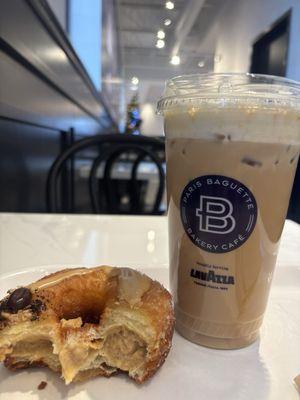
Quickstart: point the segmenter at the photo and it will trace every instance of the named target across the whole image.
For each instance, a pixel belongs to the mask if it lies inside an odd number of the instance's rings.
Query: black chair
[[[58,184],[59,178],[67,162],[73,158],[78,152],[96,146],[99,148],[99,153],[94,160],[92,164],[88,180],[89,194],[93,213],[106,213],[117,214],[121,212],[120,208],[116,200],[116,195],[112,183],[111,174],[113,166],[120,157],[125,154],[135,154],[136,158],[132,164],[131,174],[129,184],[130,189],[128,194],[130,202],[129,209],[129,214],[161,214],[160,207],[164,192],[165,184],[165,174],[162,165],[164,161],[164,151],[165,147],[163,138],[154,138],[150,137],[118,134],[109,134],[105,135],[98,135],[82,139],[73,144],[57,157],[48,174],[46,192],[48,212],[60,212],[58,196],[59,190]],[[159,182],[153,206],[150,211],[145,212],[140,196],[137,176],[139,164],[146,159],[149,160],[156,165],[158,172]],[[103,193],[105,200],[105,207],[100,205],[99,180],[97,177],[97,172],[101,162],[105,163],[103,178]]]

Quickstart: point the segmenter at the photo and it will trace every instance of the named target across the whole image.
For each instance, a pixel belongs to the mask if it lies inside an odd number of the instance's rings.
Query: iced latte
[[[171,288],[174,298],[178,332],[192,341],[206,346],[218,348],[239,348],[247,345],[257,339],[267,302],[281,234],[285,219],[299,154],[300,130],[300,90],[297,84],[283,79],[249,75],[207,75],[175,78],[168,82],[165,97],[159,102],[159,110],[164,114],[167,149],[167,178]]]

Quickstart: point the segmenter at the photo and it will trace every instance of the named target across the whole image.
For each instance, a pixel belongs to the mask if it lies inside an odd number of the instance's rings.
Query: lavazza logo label
[[[218,175],[205,175],[197,178],[188,183],[182,192],[180,205],[181,209],[181,218],[185,231],[193,243],[200,248],[206,251],[214,253],[224,253],[234,250],[244,244],[251,234],[255,226],[257,217],[257,206],[255,198],[249,189],[239,181],[229,177]]]

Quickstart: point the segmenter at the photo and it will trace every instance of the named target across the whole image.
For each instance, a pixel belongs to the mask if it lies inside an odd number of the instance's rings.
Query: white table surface
[[[98,264],[122,265],[126,264],[138,267],[157,265],[168,267],[167,220],[164,216],[111,216],[51,214],[20,214],[0,213],[0,273],[6,273],[13,269],[31,266],[58,264],[83,264],[87,265]]]
[[[10,213],[0,213],[0,274],[25,267],[55,264],[101,264],[122,265],[126,264],[137,267],[150,266],[168,267],[168,250],[167,217],[161,216],[130,216],[47,214]],[[283,232],[277,264],[300,267],[300,224],[287,220]]]
[[[123,379],[113,381],[102,379],[100,383],[95,380],[85,385],[100,385],[105,399],[109,399],[113,387],[119,391],[118,399],[166,399],[229,400],[294,400],[299,399],[297,392],[292,383],[293,378],[300,373],[300,295],[300,225],[287,220],[284,230],[269,304],[260,340],[245,349],[230,351],[222,351],[203,348],[188,342],[175,333],[172,350],[165,364],[151,382],[141,389]],[[167,217],[150,217],[43,214],[22,214],[0,213],[0,273],[6,274],[18,269],[23,270],[30,267],[45,265],[97,265],[101,264],[120,265],[151,269],[152,274],[166,285],[168,284],[168,252]],[[65,391],[63,383],[54,384],[41,392],[32,392],[30,385],[14,397],[15,378],[7,372],[3,372],[6,382],[0,382],[0,399],[49,399],[54,397],[58,399],[95,399],[82,385]],[[36,372],[33,374],[42,374],[46,372]],[[4,391],[1,396],[1,385]]]

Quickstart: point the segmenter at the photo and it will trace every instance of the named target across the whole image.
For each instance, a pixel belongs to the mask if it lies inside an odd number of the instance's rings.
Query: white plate
[[[260,340],[247,348],[233,351],[212,350],[192,344],[175,333],[171,352],[163,366],[151,380],[142,386],[136,384],[125,376],[114,376],[110,378],[98,378],[82,383],[65,385],[58,375],[46,369],[29,369],[13,373],[0,366],[0,400],[34,399],[53,400],[68,399],[75,400],[106,399],[127,400],[144,399],[185,400],[189,399],[206,400],[293,400],[300,399],[292,382],[294,377],[300,373],[300,268],[287,266],[279,268],[276,273]],[[45,274],[61,268],[63,266],[48,266],[28,269],[0,277],[0,298],[9,289],[19,285],[23,285],[39,278]],[[169,271],[165,268],[148,268],[143,271],[167,286]],[[44,390],[38,392],[37,387],[42,380],[49,383]]]

